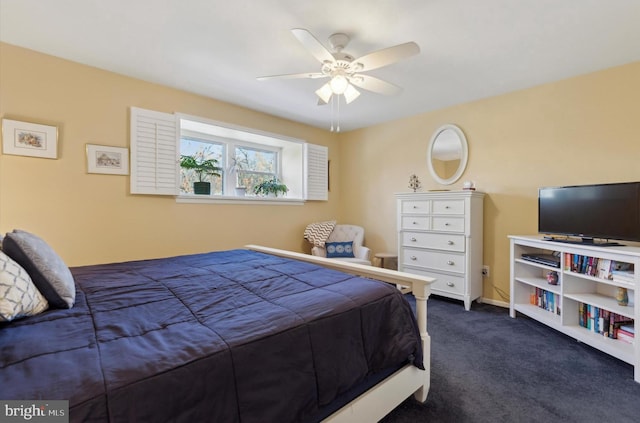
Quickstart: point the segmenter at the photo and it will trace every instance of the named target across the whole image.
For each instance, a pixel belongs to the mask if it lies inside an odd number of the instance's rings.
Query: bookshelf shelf
[[[540,288],[554,293],[560,295],[560,287],[557,285],[550,285],[546,279],[547,278],[542,278],[516,277],[516,280],[525,284]]]
[[[640,287],[640,254],[640,247],[617,246],[611,247],[571,244],[546,240],[536,236],[510,236],[510,315],[514,318],[520,313],[634,366],[634,380],[640,383],[640,341],[633,339],[632,344],[616,338],[619,332],[622,339],[623,332],[618,330],[619,325],[640,320]],[[560,268],[523,259],[523,255],[552,255],[560,259]],[[616,296],[621,288],[626,289],[629,300],[628,306],[619,305]],[[558,285],[549,284],[546,276],[550,272],[557,272]]]
[[[589,304],[599,308],[608,310],[617,314],[634,319],[634,308],[627,306],[619,306],[615,298],[597,294],[586,293],[584,294],[566,294],[565,297],[576,301]]]
[[[521,303],[519,303],[514,305],[515,309],[520,312],[541,322],[549,326],[555,327],[560,325],[561,321],[560,316],[551,312],[534,305]]]
[[[607,338],[602,335],[592,332],[578,325],[567,325],[565,333],[572,337],[619,359],[630,364],[634,364],[634,346],[619,340]]]

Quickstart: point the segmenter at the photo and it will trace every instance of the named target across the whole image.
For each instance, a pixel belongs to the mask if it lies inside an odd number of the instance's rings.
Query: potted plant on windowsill
[[[289,191],[286,185],[280,182],[279,182],[277,178],[275,178],[268,180],[264,181],[254,187],[254,194],[262,196],[273,196],[277,197],[279,193],[283,193],[281,194],[284,195]]]
[[[180,166],[185,169],[193,170],[196,174],[199,180],[193,183],[194,194],[205,195],[209,195],[211,192],[211,184],[209,181],[205,181],[205,178],[213,176],[222,176],[219,172],[223,169],[218,166],[218,161],[215,159],[207,159],[197,158],[194,156],[182,155],[180,161]]]

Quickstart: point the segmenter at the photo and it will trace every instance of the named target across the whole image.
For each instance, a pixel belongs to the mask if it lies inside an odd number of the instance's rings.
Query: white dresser
[[[482,296],[483,224],[483,204],[484,192],[470,191],[445,191],[396,194],[397,203],[398,253],[398,270],[410,273],[436,278],[436,282],[431,285],[431,293],[464,301],[465,310],[469,310],[472,301]]]

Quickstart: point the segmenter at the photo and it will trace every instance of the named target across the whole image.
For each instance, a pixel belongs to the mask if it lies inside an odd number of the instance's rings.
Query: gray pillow
[[[14,230],[13,232],[7,233],[2,242],[2,251],[14,260],[27,271],[33,282],[49,303],[50,307],[65,308],[71,308],[75,301],[76,292],[74,279],[69,269],[63,261],[47,243],[37,236],[26,231]]]

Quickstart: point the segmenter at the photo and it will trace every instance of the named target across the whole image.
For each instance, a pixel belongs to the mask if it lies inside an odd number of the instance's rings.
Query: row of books
[[[634,319],[614,313],[608,310],[602,309],[589,304],[579,302],[578,307],[579,318],[578,321],[579,325],[591,331],[602,335],[609,338],[622,340],[626,342],[633,342],[634,326]]]
[[[560,299],[558,295],[544,289],[536,287],[532,292],[530,296],[530,304],[534,305],[558,315],[562,314],[561,313],[561,308]]]
[[[629,283],[634,283],[634,269],[632,264],[619,262],[613,260],[576,254],[565,253],[565,269],[574,272],[596,277],[603,279],[614,280]]]

